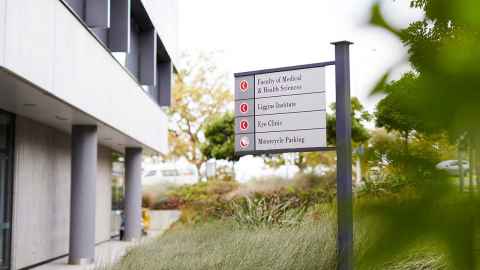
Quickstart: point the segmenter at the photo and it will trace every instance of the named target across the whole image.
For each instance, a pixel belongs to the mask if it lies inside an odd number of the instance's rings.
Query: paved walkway
[[[125,255],[128,249],[140,244],[151,241],[166,231],[174,222],[178,220],[180,216],[180,212],[175,210],[170,211],[151,211],[152,219],[151,229],[147,236],[135,242],[124,242],[117,240],[112,240],[98,245],[95,250],[95,264],[87,266],[77,266],[67,265],[68,257],[63,258],[42,266],[33,269],[37,270],[103,270],[105,267],[113,264],[119,260]]]
[[[42,266],[33,269],[38,270],[85,270],[102,269],[102,267],[108,266],[118,261],[121,257],[125,255],[129,248],[130,248],[148,241],[151,241],[156,237],[160,236],[165,230],[156,230],[149,232],[148,236],[142,238],[142,239],[135,242],[125,242],[117,240],[112,240],[101,244],[96,247],[95,254],[95,265],[81,266],[67,265],[68,257],[63,258]]]

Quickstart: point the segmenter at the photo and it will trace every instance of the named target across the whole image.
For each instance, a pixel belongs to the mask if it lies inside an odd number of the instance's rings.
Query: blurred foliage
[[[234,129],[235,119],[233,113],[228,112],[212,120],[206,124],[204,132],[205,138],[205,143],[201,145],[201,150],[204,156],[208,159],[212,158],[217,159],[231,161],[236,161],[240,158],[235,155],[234,146],[235,148],[235,127]]]
[[[476,217],[479,207],[477,196],[473,193],[460,192],[457,186],[453,185],[450,177],[434,169],[435,163],[444,158],[437,143],[447,141],[445,135],[453,142],[469,133],[469,139],[479,135],[478,129],[480,90],[480,53],[478,49],[480,28],[480,2],[475,0],[412,0],[410,6],[424,10],[426,18],[411,24],[405,29],[394,29],[383,16],[378,2],[372,9],[371,23],[388,31],[399,38],[409,49],[408,59],[415,71],[406,74],[398,81],[388,82],[389,70],[372,92],[388,94],[377,107],[377,125],[403,133],[405,138],[413,137],[406,152],[395,148],[395,141],[385,136],[378,141],[369,156],[392,169],[390,176],[397,176],[394,180],[381,185],[365,186],[372,192],[388,190],[392,187],[398,188],[395,196],[385,196],[366,202],[360,215],[376,217],[377,226],[368,249],[358,257],[358,269],[382,269],[384,264],[399,256],[415,250],[419,242],[428,242],[432,250],[439,251],[445,258],[445,264],[420,269],[478,269],[478,253],[476,249],[479,224]],[[470,144],[470,151],[475,144]]]
[[[401,136],[396,136],[395,133],[387,133],[380,129],[372,132],[372,137],[370,141],[369,146],[366,150],[364,156],[370,168],[378,167],[385,175],[391,175],[407,177],[411,176],[418,177],[420,181],[424,177],[436,171],[435,165],[441,161],[450,159],[455,157],[455,147],[450,144],[447,136],[441,133],[432,135],[416,134],[412,137],[408,150],[403,147]]]
[[[381,15],[379,4],[374,5],[371,22],[397,35],[409,49],[409,61],[413,66],[418,74],[414,81],[415,97],[409,107],[411,114],[416,116],[422,123],[427,123],[430,129],[440,129],[447,130],[452,137],[456,137],[468,131],[477,133],[477,125],[480,114],[480,105],[478,107],[480,79],[478,75],[480,71],[480,52],[477,48],[480,43],[480,17],[475,15],[480,8],[480,2],[472,0],[449,1],[445,0],[413,0],[412,7],[424,9],[426,15],[423,20],[411,24],[406,29],[394,30]],[[376,88],[377,91],[384,91],[385,78]]]
[[[196,57],[184,56],[187,60],[184,68],[180,69],[176,78],[174,89],[172,90],[173,96],[172,104],[168,110],[170,122],[169,138],[170,152],[166,158],[171,159],[185,158],[191,163],[195,165],[199,172],[201,165],[208,159],[201,151],[201,145],[204,141],[204,129],[207,124],[228,110],[228,106],[233,102],[233,97],[230,91],[225,86],[225,74],[220,74],[216,66],[211,60],[211,55],[201,54]]]
[[[465,194],[460,195],[456,189],[452,187],[447,177],[437,176],[430,179],[425,179],[421,182],[416,181],[412,183],[415,187],[402,192],[401,196],[384,196],[376,200],[371,199],[362,207],[357,209],[357,215],[365,217],[375,217],[376,225],[375,234],[370,234],[369,247],[359,259],[358,269],[381,269],[380,266],[399,255],[411,253],[415,246],[423,242],[430,246],[430,251],[438,251],[446,257],[446,268],[425,268],[429,269],[476,269],[476,259],[478,255],[474,249],[478,226],[475,222],[475,216],[479,205],[476,199]]]

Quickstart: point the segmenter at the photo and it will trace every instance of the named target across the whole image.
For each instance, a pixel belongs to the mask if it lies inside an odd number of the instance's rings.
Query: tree
[[[377,127],[383,127],[388,131],[398,131],[402,136],[404,140],[405,149],[408,150],[408,146],[409,138],[413,131],[422,129],[421,122],[415,113],[413,107],[416,102],[415,97],[417,76],[411,72],[404,75],[400,80],[392,82],[386,85],[383,91],[388,94],[377,104],[375,115]]]
[[[364,124],[372,119],[371,114],[367,111],[364,108],[360,101],[357,97],[351,97],[351,107],[352,129],[352,141],[354,145],[361,144],[367,142],[370,136],[368,130]],[[329,145],[335,145],[336,139],[336,104],[332,103],[330,106],[334,114],[327,114],[327,137]]]
[[[178,74],[173,92],[173,100],[172,105],[167,111],[170,118],[170,126],[169,139],[170,151],[166,158],[171,159],[185,158],[188,161],[196,166],[198,170],[207,159],[200,149],[204,139],[203,131],[206,124],[227,111],[228,107],[233,101],[233,97],[230,91],[226,89],[225,84],[226,78],[224,74],[219,74],[218,70],[215,65],[211,63],[210,59],[211,55],[202,54],[195,58],[187,56],[185,57],[186,61],[185,68],[180,69]]]
[[[235,148],[235,130],[234,128],[235,118],[232,112],[228,112],[214,119],[205,126],[205,142],[201,148],[203,155],[208,159],[212,158],[225,160],[230,161],[236,161],[240,158],[235,155],[234,146]]]
[[[351,99],[352,113],[352,140],[356,145],[366,143],[370,137],[368,129],[366,128],[364,124],[372,119],[372,117],[369,112],[365,110],[358,98],[354,97]],[[313,152],[307,152],[305,153],[299,153],[298,157],[294,160],[294,164],[302,171],[306,169],[313,169],[322,163],[327,166],[331,166],[335,165],[334,159],[331,154],[327,153]],[[336,113],[335,115],[336,107],[334,102],[329,106],[333,110],[333,114],[327,114],[327,140],[329,145],[334,145],[336,140]],[[281,154],[277,155],[267,155],[264,159],[267,165],[273,168],[277,168],[286,164],[284,155]]]

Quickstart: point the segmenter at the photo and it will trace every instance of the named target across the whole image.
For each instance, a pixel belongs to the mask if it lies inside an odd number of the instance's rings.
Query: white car
[[[142,178],[142,184],[145,186],[153,186],[165,184],[175,185],[192,184],[197,183],[199,177],[197,169],[194,165],[187,164],[165,163],[160,164],[156,165],[145,166],[144,171]]]
[[[436,167],[437,169],[447,171],[449,174],[454,175],[460,175],[460,162],[457,160],[446,160],[448,161],[443,161],[437,164]],[[461,161],[461,162],[464,173],[466,173],[470,170],[470,166],[468,161],[465,160]]]

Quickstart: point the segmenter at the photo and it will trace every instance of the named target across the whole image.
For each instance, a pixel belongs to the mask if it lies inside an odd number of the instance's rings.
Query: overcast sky
[[[367,26],[372,0],[219,0],[179,0],[180,17],[179,26],[179,42],[181,52],[219,52],[216,60],[218,67],[228,73],[230,78],[229,83],[233,87],[233,73],[237,72],[334,60],[332,41],[349,40],[355,43],[351,49],[351,81],[352,95],[357,96],[366,104],[369,109],[373,109],[376,100],[367,98],[369,91],[385,70],[404,58],[406,51],[398,39],[385,31]],[[383,9],[392,24],[401,28],[422,16],[421,12],[409,8],[409,0],[386,0]],[[329,103],[334,101],[333,69],[329,69],[327,77],[327,86],[331,91],[327,90]]]
[[[348,40],[355,43],[351,49],[351,86],[352,96],[358,96],[371,112],[378,98],[369,98],[369,91],[386,70],[405,58],[406,50],[397,38],[384,31],[367,25],[373,0],[220,0],[179,0],[179,42],[181,52],[195,53],[216,51],[218,54],[215,60],[219,68],[229,74],[229,86],[233,88],[233,73],[245,71],[334,60],[334,50],[331,41]],[[408,8],[410,0],[386,0],[382,7],[391,24],[398,27],[405,27],[409,22],[421,18],[422,12]],[[330,67],[327,73],[327,103],[335,101],[334,86],[334,70]],[[247,167],[252,173],[241,177],[246,178],[258,173],[264,165],[255,160],[245,161],[240,164]],[[409,68],[405,64],[401,69],[397,70],[396,77]],[[259,170],[252,170],[252,166],[258,166]]]

